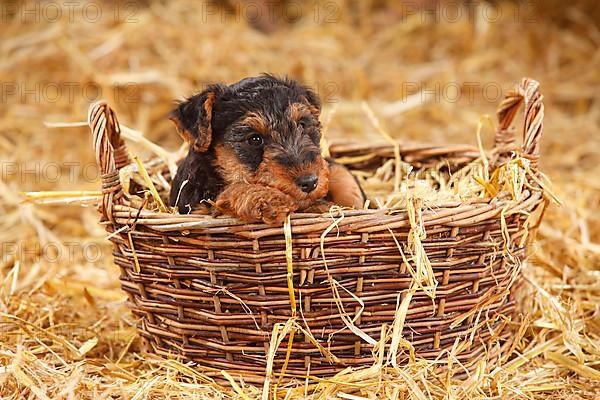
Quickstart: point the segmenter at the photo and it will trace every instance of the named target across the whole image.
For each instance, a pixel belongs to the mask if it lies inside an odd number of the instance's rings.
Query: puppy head
[[[329,173],[328,164],[322,157],[320,148],[321,128],[319,120],[320,104],[318,97],[313,91],[295,81],[264,75],[258,77],[248,78],[229,86],[213,85],[179,105],[170,115],[180,135],[189,142],[193,152],[213,152],[217,169],[227,183],[242,182],[259,184],[276,188],[297,200],[301,208],[306,207],[327,194]]]

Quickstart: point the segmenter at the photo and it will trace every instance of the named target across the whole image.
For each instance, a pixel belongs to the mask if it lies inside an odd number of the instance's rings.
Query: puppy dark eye
[[[307,125],[307,122],[304,120],[299,120],[297,124],[299,128],[303,129],[304,131]]]
[[[248,143],[253,146],[261,146],[263,143],[263,139],[260,135],[256,134],[252,134],[254,135],[249,136],[247,140]]]

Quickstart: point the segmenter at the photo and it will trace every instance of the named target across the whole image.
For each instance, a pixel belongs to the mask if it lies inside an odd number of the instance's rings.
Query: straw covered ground
[[[471,399],[498,398],[591,399],[600,397],[600,68],[600,17],[593,1],[518,3],[430,3],[431,14],[391,1],[343,1],[296,3],[300,7],[274,12],[275,20],[301,11],[303,17],[291,24],[280,22],[266,35],[247,21],[252,11],[237,3],[239,18],[214,9],[212,3],[150,0],[138,3],[98,1],[73,5],[61,2],[3,2],[0,26],[0,157],[2,168],[0,187],[0,395],[5,399],[152,398],[328,398]],[[553,183],[552,190],[564,204],[549,207],[525,272],[521,305],[522,323],[513,327],[519,341],[511,358],[496,366],[484,366],[466,376],[436,375],[429,364],[422,362],[399,369],[364,368],[328,380],[299,382],[265,390],[236,380],[213,381],[192,365],[143,354],[118,281],[118,270],[112,263],[110,246],[92,203],[99,184],[88,126],[81,126],[90,103],[103,97],[115,107],[121,122],[172,152],[181,144],[166,116],[174,101],[213,81],[230,82],[265,71],[289,75],[315,87],[323,99],[328,139],[384,141],[365,109],[364,100],[387,132],[403,141],[477,144],[476,133],[481,120],[483,146],[490,150],[494,134],[489,122],[502,95],[525,75],[540,81],[546,108],[540,167]],[[72,191],[73,203],[45,193],[40,199],[30,192]],[[150,150],[139,140],[130,140],[130,148],[142,156]]]

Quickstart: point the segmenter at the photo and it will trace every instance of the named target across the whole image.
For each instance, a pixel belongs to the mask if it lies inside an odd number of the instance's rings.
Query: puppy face
[[[320,104],[316,95],[308,88],[294,81],[280,79],[265,75],[254,78],[248,78],[230,86],[214,85],[183,103],[173,112],[172,117],[181,136],[190,143],[193,150],[199,152],[212,152],[214,156],[214,167],[228,184],[239,182],[258,184],[275,188],[291,196],[304,208],[327,194],[329,173],[328,164],[321,156],[320,143],[321,135],[319,118]]]

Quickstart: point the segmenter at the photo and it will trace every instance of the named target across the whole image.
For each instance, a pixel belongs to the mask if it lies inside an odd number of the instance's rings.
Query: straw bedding
[[[31,96],[23,101],[10,95],[0,110],[0,150],[4,161],[0,208],[2,216],[0,392],[9,398],[257,398],[276,393],[278,398],[594,398],[599,390],[599,31],[584,3],[570,5],[559,19],[551,20],[541,7],[535,28],[510,21],[491,23],[469,21],[424,25],[419,19],[400,23],[391,22],[390,12],[375,6],[351,6],[342,13],[338,24],[300,24],[283,30],[279,37],[264,36],[242,25],[208,21],[199,28],[200,10],[177,0],[168,4],[150,3],[139,11],[139,23],[115,24],[111,19],[94,24],[94,34],[87,34],[85,20],[47,25],[2,23],[0,71],[4,82],[100,82],[106,97],[125,90],[128,82],[136,82],[135,104],[117,101],[121,123],[146,133],[152,141],[176,150],[177,139],[163,118],[173,99],[196,89],[204,80],[234,80],[264,70],[283,72],[322,86],[327,82],[337,82],[339,103],[326,105],[327,139],[355,137],[357,140],[381,140],[379,130],[361,104],[366,99],[387,132],[404,141],[475,144],[479,120],[483,147],[490,149],[494,131],[482,115],[497,104],[477,94],[472,102],[424,101],[397,103],[403,93],[401,82],[496,82],[506,91],[514,78],[526,74],[541,81],[547,105],[540,169],[552,178],[552,189],[564,203],[548,208],[535,245],[535,254],[524,268],[523,299],[517,304],[523,316],[518,324],[510,324],[515,341],[513,357],[466,372],[456,359],[444,360],[452,373],[438,371],[435,364],[417,360],[407,366],[373,367],[344,371],[333,379],[300,381],[279,386],[276,379],[263,388],[226,374],[140,353],[140,341],[120,288],[103,229],[98,226],[94,203],[98,182],[92,170],[83,168],[94,163],[88,130],[84,127],[64,127],[64,122],[83,122],[89,99],[76,95],[73,101],[37,101]],[[127,134],[136,154],[151,153],[152,147],[132,131]],[[180,32],[202,31],[202,44],[179,39]],[[49,166],[59,161],[61,179],[51,179]],[[61,195],[23,193],[53,190],[75,191]],[[364,12],[372,12],[373,20],[354,18]],[[39,168],[43,179],[23,170]],[[16,166],[18,172],[8,174],[7,165]],[[122,89],[110,89],[116,81]],[[221,375],[219,382],[208,375]],[[301,47],[304,57],[295,57]]]

